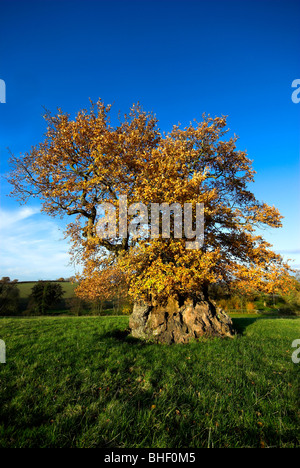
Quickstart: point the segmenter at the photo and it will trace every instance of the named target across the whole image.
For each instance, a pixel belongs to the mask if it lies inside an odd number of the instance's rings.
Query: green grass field
[[[159,448],[244,447],[300,447],[299,434],[300,411],[299,400],[299,386],[300,366],[292,362],[292,341],[300,338],[300,319],[280,319],[245,317],[233,319],[239,334],[235,339],[206,339],[186,345],[165,346],[144,343],[128,336],[128,317],[57,317],[49,318],[0,319],[0,339],[6,340],[7,364],[0,364],[0,447],[84,447],[131,448],[136,447]]]

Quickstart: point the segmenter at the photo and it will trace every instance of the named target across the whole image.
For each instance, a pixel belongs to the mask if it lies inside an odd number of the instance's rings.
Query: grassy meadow
[[[185,345],[155,345],[134,339],[128,335],[128,317],[68,317],[0,318],[0,338],[6,342],[7,364],[0,364],[0,447],[53,447],[160,448],[243,447],[300,447],[299,432],[300,413],[299,398],[300,365],[292,362],[292,341],[300,337],[300,318],[240,317],[236,316],[233,321],[239,333],[234,339],[205,339]]]

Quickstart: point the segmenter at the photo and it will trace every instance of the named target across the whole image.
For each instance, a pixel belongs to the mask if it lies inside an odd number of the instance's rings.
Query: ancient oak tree
[[[277,209],[257,200],[250,188],[255,176],[251,163],[245,152],[237,150],[235,137],[228,138],[225,117],[203,117],[200,123],[190,124],[186,129],[176,125],[168,135],[159,131],[157,119],[136,104],[114,127],[109,120],[110,106],[105,106],[100,99],[87,110],[80,111],[74,120],[60,110],[56,116],[46,113],[47,130],[44,141],[25,155],[11,157],[12,170],[9,179],[13,187],[13,194],[23,203],[33,196],[41,199],[43,211],[53,216],[74,216],[66,231],[72,242],[72,256],[83,265],[77,293],[82,297],[91,299],[109,297],[115,289],[130,295],[135,304],[130,323],[133,335],[163,342],[184,342],[204,334],[226,336],[231,336],[233,332],[231,320],[208,299],[208,288],[210,284],[222,282],[246,291],[260,290],[270,293],[286,286],[289,276],[289,268],[257,232],[257,228],[268,226],[276,228],[281,227],[281,216]],[[186,249],[186,235],[175,236],[175,219],[171,224],[169,237],[157,236],[153,239],[146,235],[138,237],[130,235],[105,238],[98,235],[97,224],[103,213],[99,206],[107,202],[115,207],[119,227],[119,199],[126,196],[129,204],[142,203],[148,208],[152,204],[204,204],[204,244],[200,249]],[[128,216],[125,227],[137,216],[139,212]]]

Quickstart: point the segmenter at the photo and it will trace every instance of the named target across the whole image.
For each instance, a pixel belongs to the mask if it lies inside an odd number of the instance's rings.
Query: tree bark
[[[196,301],[188,298],[184,302],[170,297],[166,305],[156,304],[152,304],[141,301],[135,303],[129,324],[132,336],[141,339],[153,341],[159,343],[187,343],[193,339],[197,339],[203,336],[220,337],[233,337],[235,333],[231,319],[225,312],[218,308],[208,299],[203,294],[202,299]]]

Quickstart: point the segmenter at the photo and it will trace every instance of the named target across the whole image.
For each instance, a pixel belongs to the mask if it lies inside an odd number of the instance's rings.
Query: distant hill
[[[33,287],[37,282],[38,281],[19,281],[17,284],[18,287],[20,292],[20,299],[23,300],[27,300],[30,294],[31,294],[31,290]],[[62,284],[61,285],[64,291],[64,294],[63,299],[65,300],[74,297],[74,291],[77,285],[76,283],[72,283],[71,281],[59,281],[51,280],[51,282]]]

